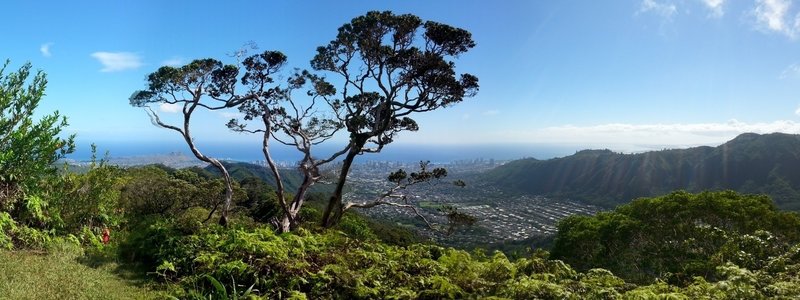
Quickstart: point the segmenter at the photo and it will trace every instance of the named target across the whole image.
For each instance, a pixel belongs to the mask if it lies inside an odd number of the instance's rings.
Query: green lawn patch
[[[116,264],[108,264],[95,268],[84,265],[77,261],[75,255],[67,255],[62,253],[44,254],[26,251],[0,251],[0,298],[5,299],[164,299],[163,295],[147,287],[138,285],[134,280],[125,278],[120,273]]]

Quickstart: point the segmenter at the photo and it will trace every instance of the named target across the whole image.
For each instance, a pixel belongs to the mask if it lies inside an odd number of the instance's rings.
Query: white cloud
[[[742,133],[752,132],[761,134],[777,132],[800,134],[800,123],[789,120],[780,120],[772,122],[764,122],[748,123],[734,120],[722,123],[703,123],[643,124],[634,124],[616,123],[587,126],[580,126],[566,125],[530,130],[510,130],[492,133],[494,142],[511,141],[538,143],[597,145],[601,147],[618,148],[617,150],[632,151],[651,149],[672,148],[700,145],[717,145],[729,140]],[[800,113],[800,109],[795,112]]]
[[[228,119],[239,118],[243,118],[244,116],[244,114],[237,112],[220,112],[220,114],[223,118]]]
[[[643,13],[652,12],[657,14],[667,19],[671,19],[677,11],[677,6],[673,3],[666,3],[658,2],[654,0],[643,0],[641,3],[640,9],[637,13]]]
[[[650,12],[658,15],[667,21],[671,21],[674,16],[679,12],[676,2],[685,5],[686,3],[682,1],[668,0],[642,0],[637,14],[646,13]],[[700,0],[705,7],[710,11],[708,16],[714,18],[721,18],[724,14],[724,7],[726,0]],[[688,9],[686,9],[687,13]]]
[[[183,59],[179,57],[174,57],[172,58],[171,58],[162,62],[161,63],[162,66],[173,66],[173,67],[182,65],[183,63]]]
[[[798,27],[800,27],[800,15],[795,16],[794,21],[789,21],[787,17],[792,3],[790,0],[756,0],[756,7],[753,9],[752,14],[755,18],[757,28],[769,32],[774,32],[783,34],[791,38],[796,38],[798,31]]]
[[[784,69],[781,73],[779,77],[779,79],[784,79],[796,77],[800,76],[800,64],[796,63],[793,63]]]
[[[718,18],[723,16],[724,14],[723,8],[725,1],[726,0],[702,0],[702,1],[707,7],[711,12],[710,12],[709,16],[711,17]]]
[[[50,43],[41,44],[40,49],[41,54],[45,57],[51,57],[52,55],[50,49],[53,44],[52,42]]]
[[[161,103],[160,103],[158,108],[160,112],[171,113],[178,113],[181,109],[181,108],[179,104]]]
[[[137,54],[126,52],[96,52],[91,54],[91,56],[99,61],[104,67],[100,72],[112,72],[121,71],[139,68],[142,64],[141,59]]]
[[[795,111],[794,113],[799,116],[800,116],[800,107],[798,107]]]
[[[482,115],[488,116],[492,116],[497,115],[501,112],[498,110],[488,110],[484,112],[483,111]]]

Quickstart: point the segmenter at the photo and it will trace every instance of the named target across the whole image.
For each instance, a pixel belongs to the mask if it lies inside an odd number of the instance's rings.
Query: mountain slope
[[[547,160],[526,159],[514,161],[489,171],[483,176],[483,180],[500,188],[519,192],[569,198],[593,204],[609,207],[640,197],[661,195],[674,190],[683,189],[691,191],[731,189],[747,193],[762,193],[770,195],[781,209],[800,210],[800,135],[776,133],[763,135],[747,133],[717,147],[700,147],[658,151],[636,154],[621,154],[606,150],[584,150],[570,156]]]
[[[253,177],[261,179],[271,186],[276,186],[275,179],[272,173],[264,166],[244,162],[222,161],[224,165],[233,179],[237,181],[241,181],[246,178]],[[280,169],[282,180],[287,191],[294,192],[302,184],[303,178],[301,172],[295,169]],[[333,191],[333,185],[320,183],[313,186],[310,191],[316,193],[327,193]],[[221,176],[220,172],[214,167],[210,165],[204,168],[204,170],[215,176]]]

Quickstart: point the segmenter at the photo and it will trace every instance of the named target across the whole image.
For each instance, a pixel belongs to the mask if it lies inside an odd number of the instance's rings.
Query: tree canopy
[[[341,98],[344,111],[341,119],[349,135],[348,152],[344,159],[336,189],[324,214],[323,225],[330,226],[338,222],[347,206],[342,200],[342,192],[350,166],[358,154],[380,152],[383,147],[392,142],[398,133],[404,131],[417,131],[420,127],[413,117],[417,113],[432,111],[458,103],[478,92],[478,77],[467,73],[457,75],[453,60],[475,46],[470,33],[466,30],[431,21],[424,21],[411,14],[396,15],[389,11],[372,11],[353,19],[339,28],[336,37],[326,45],[317,48],[317,53],[310,63],[315,70],[330,72],[341,81],[337,89]]]

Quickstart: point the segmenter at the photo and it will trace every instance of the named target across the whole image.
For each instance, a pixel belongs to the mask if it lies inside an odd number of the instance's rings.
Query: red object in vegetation
[[[108,244],[110,239],[110,230],[107,228],[106,227],[103,231],[102,236],[102,243],[104,244]]]

